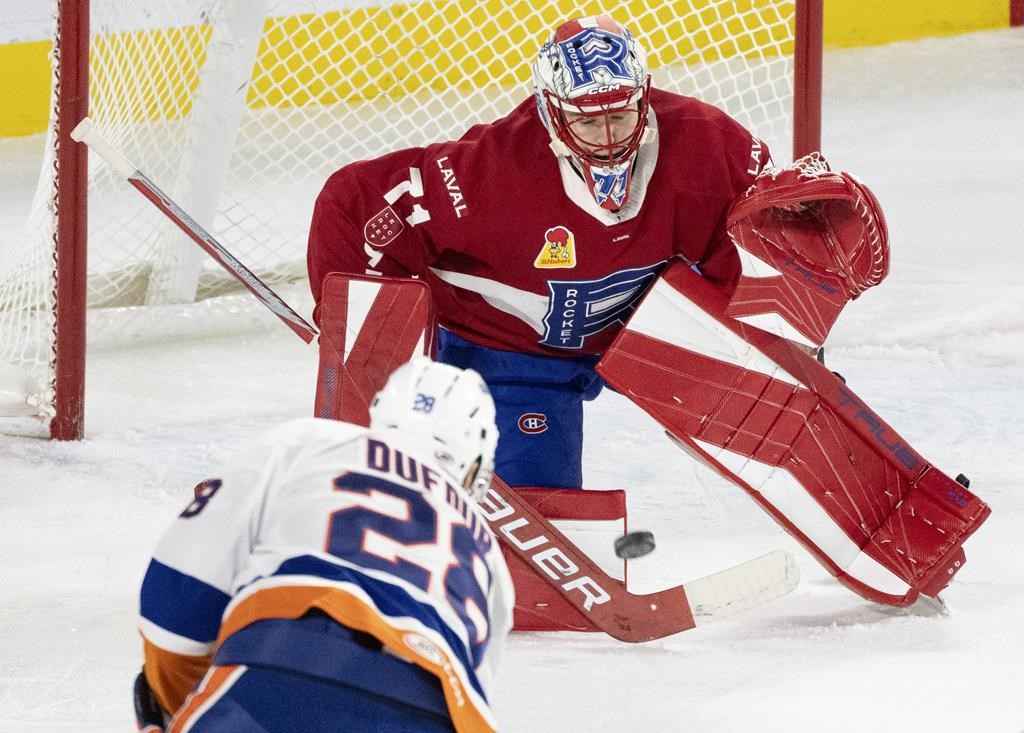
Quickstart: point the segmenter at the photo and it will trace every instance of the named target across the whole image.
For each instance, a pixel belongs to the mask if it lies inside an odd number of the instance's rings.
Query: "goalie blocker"
[[[935,597],[966,562],[962,545],[991,512],[977,496],[926,461],[855,393],[813,357],[813,347],[820,346],[845,303],[884,278],[889,264],[885,222],[871,191],[849,174],[833,172],[816,153],[785,169],[765,172],[730,209],[728,231],[739,249],[743,272],[731,299],[682,263],[670,266],[652,288],[597,367],[605,379],[655,418],[678,445],[745,490],[845,585],[871,601],[897,606],[910,605],[922,594]]]

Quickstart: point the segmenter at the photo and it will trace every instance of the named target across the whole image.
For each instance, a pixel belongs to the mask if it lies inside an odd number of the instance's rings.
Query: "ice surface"
[[[967,546],[968,564],[945,594],[950,616],[917,618],[870,605],[839,586],[747,498],[659,438],[655,425],[618,395],[603,395],[588,412],[587,481],[589,488],[629,488],[630,527],[655,531],[659,549],[631,566],[635,590],[670,586],[779,547],[792,550],[804,576],[796,592],[759,610],[657,642],[633,647],[596,634],[515,635],[507,648],[496,694],[496,712],[505,730],[517,733],[592,733],[628,730],[706,733],[864,733],[1012,733],[1024,730],[1024,557],[1021,551],[1024,503],[1015,471],[1024,457],[1024,217],[1024,74],[1024,28],[826,54],[823,150],[835,166],[867,180],[883,204],[892,234],[893,262],[891,278],[848,308],[829,343],[829,362],[921,453],[951,475],[964,471],[994,514]],[[157,536],[187,501],[192,486],[242,443],[282,419],[311,413],[317,355],[269,316],[267,333],[99,350],[89,356],[87,440],[72,445],[0,436],[0,731],[133,731],[130,684],[141,662],[135,619],[138,584]],[[16,220],[16,182],[34,182],[34,172],[20,174],[25,149],[14,140],[0,144],[4,191],[0,223]]]

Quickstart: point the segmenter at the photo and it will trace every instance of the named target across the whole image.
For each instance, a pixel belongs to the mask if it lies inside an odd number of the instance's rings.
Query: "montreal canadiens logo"
[[[537,434],[545,432],[548,428],[546,415],[539,413],[524,413],[518,420],[518,427],[523,433],[530,434]]]

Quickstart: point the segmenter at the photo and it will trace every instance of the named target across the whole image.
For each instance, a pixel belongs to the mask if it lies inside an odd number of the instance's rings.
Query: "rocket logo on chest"
[[[573,233],[565,227],[557,226],[549,229],[545,232],[545,242],[534,263],[534,267],[540,269],[573,268],[576,264],[575,241]]]

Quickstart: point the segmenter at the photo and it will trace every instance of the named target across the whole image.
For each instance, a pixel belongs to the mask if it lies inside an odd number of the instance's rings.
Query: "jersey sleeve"
[[[283,449],[278,440],[278,430],[272,432],[234,458],[219,475],[198,487],[194,498],[160,539],[146,572],[140,594],[140,630],[143,640],[146,677],[159,703],[170,713],[178,709],[191,689],[207,670],[224,611],[233,593],[238,571],[248,556],[257,535],[262,507],[266,500],[271,478],[279,466]]]
[[[725,139],[724,147],[726,155],[729,197],[719,215],[717,223],[705,254],[698,263],[698,269],[703,276],[730,295],[735,289],[740,275],[740,262],[735,246],[726,234],[726,216],[732,202],[746,191],[770,160],[770,154],[767,145],[735,123],[735,127]]]
[[[318,322],[324,276],[334,272],[405,277],[422,275],[439,254],[427,230],[431,210],[427,202],[435,194],[424,187],[424,149],[412,147],[374,160],[357,162],[339,170],[329,178],[317,199],[312,217],[307,252],[307,265],[310,283],[316,304],[314,319]]]

